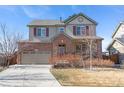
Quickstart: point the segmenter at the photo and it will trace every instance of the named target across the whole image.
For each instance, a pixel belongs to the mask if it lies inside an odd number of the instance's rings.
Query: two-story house
[[[96,51],[100,58],[101,56],[102,58],[102,42],[103,38],[97,36],[96,34],[96,30],[97,22],[93,20],[87,16],[81,13],[77,14],[75,14],[71,16],[64,20],[60,19],[61,20],[34,20],[26,26],[30,27],[29,28],[29,40],[25,41],[22,41],[18,42],[20,53],[18,56],[18,63],[21,64],[35,64],[48,63],[49,57],[60,54],[73,54],[78,53],[82,51],[85,51],[86,46],[85,43],[81,43],[86,39],[91,39],[96,40],[96,46],[97,50]]]
[[[116,63],[123,63],[124,61],[124,22],[120,22],[113,34],[112,37],[112,42],[108,45],[107,50],[108,50],[110,55],[117,54],[118,54],[119,60],[120,61]]]

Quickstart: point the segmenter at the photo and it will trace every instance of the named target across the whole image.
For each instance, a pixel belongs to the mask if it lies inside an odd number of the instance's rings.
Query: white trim
[[[76,25],[76,36],[82,36],[86,35],[86,25]],[[80,35],[77,34],[77,28],[80,27]],[[82,33],[83,30],[81,29],[84,29],[84,35],[83,32]]]
[[[46,31],[46,27],[36,27],[36,37],[39,37],[46,38]],[[45,31],[44,30],[45,35],[43,36],[39,36],[38,33],[38,29],[41,29],[40,35],[41,34],[42,35],[43,34],[42,29],[44,29]]]
[[[66,27],[58,27],[57,31],[58,30],[60,32],[64,32],[65,31],[65,28]],[[61,31],[59,30],[62,28],[64,29],[63,31]]]

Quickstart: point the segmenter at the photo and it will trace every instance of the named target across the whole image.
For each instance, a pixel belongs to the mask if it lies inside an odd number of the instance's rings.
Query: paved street
[[[8,67],[8,69],[1,72],[0,73],[0,86],[11,87],[57,87],[61,85],[58,82],[50,72],[49,70],[51,66],[49,65],[13,65],[12,67],[11,65],[9,69]]]

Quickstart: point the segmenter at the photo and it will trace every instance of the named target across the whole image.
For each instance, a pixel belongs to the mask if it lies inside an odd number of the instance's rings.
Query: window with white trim
[[[39,37],[46,37],[46,28],[44,27],[39,27],[38,26],[36,35]]]
[[[86,27],[87,26],[81,25],[77,26],[76,27],[76,35],[80,35],[78,36],[82,35],[85,35]]]
[[[60,32],[64,32],[65,28],[63,27],[59,27],[58,30]]]

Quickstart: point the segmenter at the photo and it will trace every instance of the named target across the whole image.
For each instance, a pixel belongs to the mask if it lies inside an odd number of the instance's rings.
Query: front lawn
[[[61,85],[66,86],[99,86],[97,87],[102,86],[124,86],[124,70],[113,69],[113,68],[110,70],[103,70],[105,71],[100,70],[96,70],[92,71],[83,69],[53,69],[55,68],[51,69],[51,72],[60,83]]]

